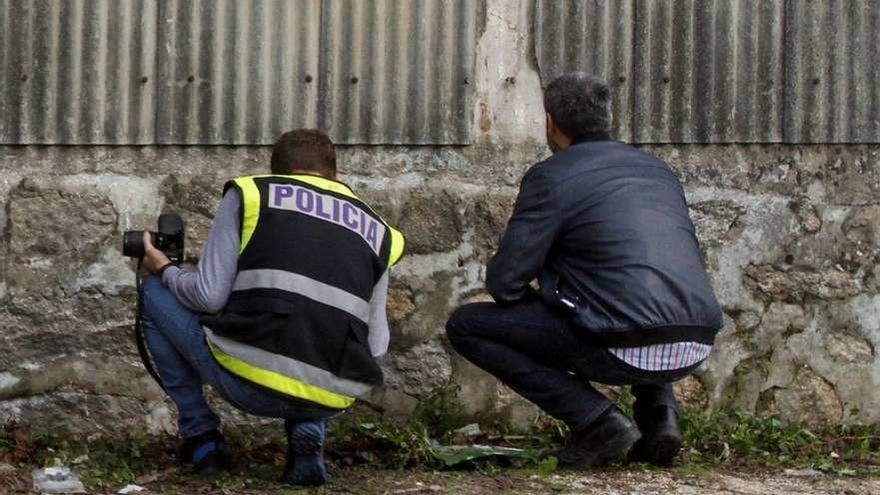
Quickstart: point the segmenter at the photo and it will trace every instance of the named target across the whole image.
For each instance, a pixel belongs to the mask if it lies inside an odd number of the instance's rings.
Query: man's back
[[[606,335],[617,331],[660,326],[697,326],[716,329],[721,325],[721,314],[704,269],[699,248],[682,189],[673,171],[663,162],[626,144],[613,141],[590,141],[574,145],[531,168],[523,180],[523,192],[516,210],[548,209],[558,217],[558,224],[539,279],[544,298],[552,303],[564,305],[575,311],[575,320],[580,327]],[[493,278],[505,278],[510,272],[503,266],[509,264],[503,247],[488,269],[488,285],[493,286]],[[524,193],[532,188],[535,194]]]

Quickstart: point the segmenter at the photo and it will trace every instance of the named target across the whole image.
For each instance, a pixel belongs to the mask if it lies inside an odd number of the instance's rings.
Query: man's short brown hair
[[[335,146],[331,139],[321,131],[313,129],[297,129],[284,133],[274,144],[271,160],[271,170],[272,174],[285,175],[290,174],[294,171],[308,171],[316,173],[328,178],[335,178],[337,170]]]

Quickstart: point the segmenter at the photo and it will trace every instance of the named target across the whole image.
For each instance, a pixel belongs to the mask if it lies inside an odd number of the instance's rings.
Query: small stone
[[[387,304],[387,311],[389,319],[393,322],[398,322],[403,320],[413,313],[416,308],[409,290],[401,288],[393,287],[389,290]]]
[[[816,209],[812,204],[809,198],[800,195],[791,205],[792,209],[795,213],[803,230],[808,233],[815,233],[822,229],[823,222]]]
[[[784,474],[788,476],[799,477],[816,477],[824,475],[822,472],[817,470],[811,469],[784,469]]]
[[[455,436],[469,437],[473,437],[481,435],[482,433],[479,423],[473,423],[465,426],[454,431]]]
[[[61,466],[35,470],[32,474],[33,486],[35,493],[48,494],[60,494],[87,493],[84,486],[77,475],[68,468]]]

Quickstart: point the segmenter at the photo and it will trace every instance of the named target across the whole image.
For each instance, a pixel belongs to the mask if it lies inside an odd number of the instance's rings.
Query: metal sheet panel
[[[604,79],[612,86],[613,94],[612,106],[614,133],[617,138],[628,141],[632,138],[632,72],[634,5],[633,0],[537,0],[535,21],[536,53],[543,84],[547,84],[563,73],[576,70],[588,72]]]
[[[789,0],[786,5],[786,91],[784,135],[786,142],[871,143],[880,142],[880,2],[873,0],[843,0],[811,1]]]
[[[323,0],[319,105],[319,127],[327,131],[338,143],[425,144],[466,144],[470,142],[470,126],[472,118],[472,76],[475,54],[477,22],[481,4],[479,0]]]
[[[782,46],[784,3],[779,1],[753,0],[644,0],[636,3],[633,117],[633,138],[635,142],[682,143],[781,142],[783,81]]]
[[[299,127],[314,127],[317,122],[316,112],[321,0],[264,0],[256,1],[218,0],[168,0],[161,3],[159,74],[162,81],[159,97],[157,131],[158,142],[165,144],[270,144],[284,131]]]
[[[155,73],[157,0],[0,0],[0,144],[130,144],[149,143],[154,141],[155,91]]]

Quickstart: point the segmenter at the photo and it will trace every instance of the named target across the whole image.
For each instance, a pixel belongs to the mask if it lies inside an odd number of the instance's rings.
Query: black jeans
[[[537,298],[509,305],[479,303],[462,306],[452,315],[447,324],[447,331],[451,344],[459,353],[556,418],[563,421],[575,430],[588,425],[613,404],[588,381],[614,385],[630,385],[636,399],[635,414],[637,420],[648,417],[655,406],[667,406],[679,411],[671,383],[688,375],[696,366],[674,371],[651,372],[632,367],[614,356],[605,348],[590,345],[562,311],[550,307]]]

